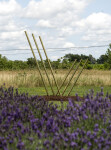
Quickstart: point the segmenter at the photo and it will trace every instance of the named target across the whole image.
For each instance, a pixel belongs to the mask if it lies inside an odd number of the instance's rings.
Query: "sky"
[[[96,58],[100,58],[100,55],[105,54],[109,44],[111,43],[111,0],[0,0],[0,54],[7,57],[9,59],[14,60],[19,59],[24,60],[30,57],[33,57],[29,48],[30,48],[24,33],[24,31],[27,31],[29,37],[32,45],[34,49],[35,47],[33,39],[31,34],[34,33],[35,37],[36,37],[37,43],[40,49],[42,49],[39,39],[40,35],[46,49],[48,55],[50,60],[56,60],[61,57],[68,53],[79,54],[92,55]],[[87,47],[90,46],[100,46],[103,45],[106,45],[102,47]],[[39,57],[36,50],[35,50],[34,50],[38,59]],[[43,58],[45,58],[43,51],[41,51]]]

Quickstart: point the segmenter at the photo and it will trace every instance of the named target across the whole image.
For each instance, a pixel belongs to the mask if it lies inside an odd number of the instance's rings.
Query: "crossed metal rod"
[[[73,88],[77,81],[83,70],[85,66],[88,61],[88,59],[87,59],[84,64],[80,72],[79,73],[79,74],[75,80],[75,81],[72,86],[68,94],[68,97],[72,91]]]
[[[80,64],[82,60],[81,59],[78,65],[77,65],[71,77],[64,90],[62,94],[63,96],[70,83],[76,72],[79,67]]]
[[[25,30],[25,34],[29,44],[31,50],[37,65],[41,78],[46,91],[47,95],[49,95],[45,82],[40,69],[38,61],[35,55],[30,41],[28,35],[26,31]],[[51,87],[52,92],[55,96],[54,91],[51,84],[47,71],[44,63],[39,49],[37,43],[35,39],[34,34],[32,34],[32,36],[33,38],[37,49],[40,57],[43,64],[43,66],[45,70],[49,83]],[[41,37],[39,37],[40,41],[44,51],[46,58],[48,61],[48,63],[50,67],[53,78],[57,87],[58,90],[58,87],[54,74],[49,60],[44,47],[43,43],[41,39]],[[59,93],[60,95],[60,90]]]
[[[76,60],[74,61],[72,65],[64,79],[60,87],[58,87],[57,81],[56,81],[53,70],[51,66],[50,60],[49,60],[44,46],[42,40],[40,36],[39,35],[39,39],[41,43],[43,50],[49,65],[51,72],[52,75],[56,86],[57,87],[57,91],[56,95],[59,95],[57,94],[61,95],[60,91],[64,84],[68,76],[72,70],[76,62]],[[28,35],[26,31],[25,30],[25,34],[31,50],[37,65],[38,70],[40,74],[42,81],[46,91],[47,95],[49,95],[48,90],[45,83],[44,79],[42,75],[41,70],[39,66],[39,64],[34,52],[30,41]],[[48,81],[52,91],[53,95],[55,95],[55,93],[51,84],[50,77],[49,79],[48,73],[47,71],[43,60],[41,54],[36,40],[34,34],[32,34],[33,39],[37,50],[39,54],[39,56],[43,65]],[[62,96],[63,96],[68,87],[76,72],[79,67],[80,64],[82,60],[80,60],[79,64],[76,66],[72,75],[63,92],[62,91]],[[85,66],[88,60],[89,59],[87,59],[84,64],[79,74],[73,84],[68,94],[68,96],[69,96],[73,89],[73,88],[77,81]]]
[[[60,87],[59,86],[59,91],[61,89],[65,82],[68,76],[72,70],[77,60],[75,60],[70,69],[63,81]],[[56,94],[57,96],[58,92],[58,90]]]
[[[55,95],[54,91],[52,87],[51,82],[49,77],[44,63],[42,57],[37,43],[35,37],[33,33],[32,35],[33,39],[35,43],[37,49],[42,63],[47,77],[52,91],[53,95]]]

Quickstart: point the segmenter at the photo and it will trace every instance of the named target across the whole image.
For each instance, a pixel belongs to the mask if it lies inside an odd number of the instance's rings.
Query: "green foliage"
[[[104,70],[109,70],[110,68],[110,64],[106,62],[104,64]]]
[[[87,64],[89,65],[86,65],[85,69],[91,70],[92,68],[93,70],[93,66],[91,64]]]
[[[45,66],[47,68],[49,68],[48,60],[46,60],[48,59],[44,60]],[[49,59],[50,63],[52,62],[50,61]]]
[[[104,64],[94,64],[93,67],[93,69],[102,70],[104,70]]]
[[[0,70],[5,70],[7,67],[8,60],[7,59],[5,56],[3,58],[1,54],[0,53]]]
[[[27,67],[27,63],[26,62],[15,60],[17,61],[14,61],[13,65],[13,69],[17,70],[22,69],[26,69]]]
[[[74,61],[76,58],[78,62],[80,61],[81,57],[77,54],[69,54],[71,53],[65,55],[63,60],[66,59],[70,62]]]
[[[89,54],[88,59],[91,64],[95,64],[96,63],[96,59],[91,55],[90,56]]]
[[[51,62],[52,68],[57,69],[61,68],[61,64],[60,61],[62,60],[58,59],[57,61],[53,61],[52,64]]]
[[[27,65],[31,68],[35,67],[36,65],[35,59],[33,58],[28,58],[27,61]]]
[[[78,64],[82,58],[82,63],[81,61],[80,66],[81,68],[84,64],[87,58],[88,60],[88,62],[86,66],[85,65],[85,69],[95,69],[104,70],[108,69],[107,70],[111,69],[111,44],[109,44],[109,48],[107,49],[106,54],[100,56],[97,60],[91,55],[87,56],[82,54],[81,55],[75,54],[70,54],[72,53],[67,54],[63,57],[60,57],[62,58],[55,60],[57,61],[50,61],[53,69],[66,69],[70,68],[72,64],[75,60],[76,59]],[[34,58],[28,58],[27,61],[21,61],[17,60],[13,61],[9,60],[5,57],[2,57],[1,53],[0,55],[0,70],[13,70],[26,69],[30,69],[34,68],[33,69],[37,67],[36,64],[36,62]],[[50,67],[47,60],[44,60],[45,67],[48,68]],[[41,69],[43,69],[43,65],[41,61],[38,60],[39,65]]]
[[[97,63],[100,64],[105,64],[103,63],[107,62],[108,57],[105,53],[105,55],[101,55],[99,58],[98,60],[97,58]]]
[[[68,69],[69,67],[69,63],[68,59],[63,59],[62,64],[62,68],[64,69]]]
[[[82,54],[81,55],[75,54],[69,54],[71,53],[67,54],[64,56],[64,59],[66,59],[70,62],[74,61],[76,59],[78,63],[81,59],[84,60],[88,59],[89,61],[89,63],[94,64],[96,63],[96,59],[91,55],[87,56]]]
[[[106,53],[107,57],[107,62],[109,65],[111,70],[111,44],[109,44],[109,47]]]

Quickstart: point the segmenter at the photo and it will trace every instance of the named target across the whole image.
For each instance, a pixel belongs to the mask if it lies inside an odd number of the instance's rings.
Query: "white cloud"
[[[19,17],[20,11],[21,13],[22,7],[15,1],[17,0],[9,0],[7,1],[0,1],[0,43],[1,47],[0,49],[12,49],[10,48],[14,49],[16,46],[16,48],[20,48],[23,43],[24,39],[23,38],[24,34],[24,30],[26,26],[21,22],[20,23]]]
[[[56,32],[60,34],[57,36],[65,36],[65,35],[69,36],[73,34],[74,33],[72,28],[71,25],[73,21],[78,21],[79,17],[80,14],[89,3],[92,0],[43,0],[39,1],[31,0],[27,6],[23,9],[22,17],[34,19],[37,19],[37,26],[43,28],[53,28],[58,31]]]
[[[39,27],[48,28],[53,28],[54,26],[49,22],[51,21],[45,20],[39,20],[37,23],[38,28]]]
[[[70,42],[66,42],[64,45],[64,48],[73,47],[75,46],[75,44]]]
[[[98,29],[109,28],[109,27],[111,24],[111,15],[99,12],[100,13],[93,13],[86,18],[81,20],[76,23],[76,25],[77,25],[82,28],[84,29],[88,29],[86,28],[88,27],[92,29]]]
[[[22,29],[21,24],[16,21],[17,17],[17,12],[18,14],[21,10],[21,6],[14,0],[11,0],[7,1],[1,1],[0,4],[0,40],[6,40],[10,39],[11,41],[11,37],[13,39],[15,37],[19,37],[20,33],[21,35]],[[15,18],[16,15],[16,20]]]
[[[0,4],[0,15],[9,15],[14,13],[14,14],[21,10],[21,6],[14,0],[11,0],[7,1],[1,1]]]
[[[59,36],[66,36],[64,37],[69,36],[74,34],[74,29],[73,28],[69,26],[70,27],[66,26],[63,26],[63,28],[62,26],[60,30],[58,29],[60,32],[59,31]]]
[[[39,1],[31,0],[26,8],[24,8],[24,12],[26,12],[22,15],[29,18],[37,18],[42,19],[53,18],[60,14],[61,13],[63,14],[64,13],[72,11],[75,13],[79,13],[84,9],[87,4],[87,2],[90,0],[66,0],[68,1],[64,0],[43,0]]]
[[[18,2],[17,4],[17,0],[1,0],[0,3],[0,49],[4,48],[8,48],[10,49],[15,47],[22,48],[29,48],[29,46],[24,33],[24,29],[28,31],[31,42],[34,45],[31,34],[32,32],[36,36],[40,35],[42,37],[44,44],[46,48],[51,47],[56,47],[54,48],[61,47],[73,47],[76,45],[81,46],[80,43],[84,42],[89,43],[97,45],[106,43],[110,42],[111,28],[111,15],[109,14],[100,12],[96,13],[92,13],[88,16],[85,18],[81,18],[82,13],[86,7],[92,0],[40,0],[38,1],[34,0],[30,0],[28,4],[23,8]],[[52,58],[57,55],[55,51],[53,56]],[[75,43],[70,42],[75,40]],[[39,46],[42,46],[40,45],[40,41],[39,40]],[[58,56],[60,53],[57,54]]]
[[[99,42],[110,41],[111,30],[110,26],[111,28],[111,15],[109,14],[104,13],[100,12],[98,13],[93,13],[86,18],[81,20],[77,22],[76,23],[75,25],[78,31],[78,32],[82,32],[85,33],[83,37],[82,38],[83,40],[90,41],[94,42],[95,41]]]

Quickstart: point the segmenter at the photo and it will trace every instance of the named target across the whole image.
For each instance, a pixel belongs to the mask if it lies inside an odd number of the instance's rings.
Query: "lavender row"
[[[0,149],[7,150],[17,150],[15,149],[24,150],[43,150],[47,149],[58,150],[74,150],[72,149],[81,150],[99,150],[97,149],[110,150],[111,148],[111,97],[108,93],[104,97],[103,88],[101,88],[101,91],[94,96],[94,93],[92,89],[84,98],[84,102],[79,100],[76,102],[69,99],[68,105],[64,107],[64,102],[61,101],[61,107],[57,104],[55,105],[46,101],[42,97],[34,96],[29,97],[26,93],[19,94],[17,89],[15,89],[12,87],[8,88],[2,87],[0,89]]]

